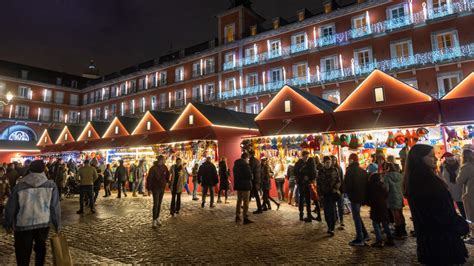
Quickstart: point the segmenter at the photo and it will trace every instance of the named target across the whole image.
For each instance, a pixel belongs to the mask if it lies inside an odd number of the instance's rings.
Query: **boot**
[[[400,224],[400,232],[401,236],[405,238],[406,236],[407,238],[408,234],[406,230],[406,224],[402,224],[401,226]]]
[[[132,196],[134,197],[138,197],[137,196],[136,192],[133,192]]]
[[[291,205],[292,203],[293,196],[293,192],[291,191],[290,190],[288,200],[288,204]]]

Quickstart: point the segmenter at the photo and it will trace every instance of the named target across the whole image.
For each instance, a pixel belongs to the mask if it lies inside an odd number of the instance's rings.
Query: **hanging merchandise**
[[[395,139],[394,135],[392,131],[389,131],[388,133],[388,137],[385,143],[389,148],[394,148],[396,143],[395,140]]]
[[[469,139],[473,139],[474,137],[474,128],[473,126],[469,126],[467,127],[468,133],[468,137]]]
[[[322,154],[328,154],[330,153],[332,149],[331,144],[331,135],[327,134],[323,134],[325,135],[322,135],[321,147],[320,148]]]
[[[456,129],[451,129],[447,127],[445,127],[445,131],[448,138],[447,137],[447,142],[451,142],[452,140],[456,140],[460,138],[457,136]]]
[[[425,128],[418,128],[416,132],[417,136],[418,134],[418,139],[419,141],[424,140],[422,141],[427,140],[428,140],[428,138],[429,130]]]
[[[333,134],[334,137],[332,138],[334,138],[332,142],[332,145],[341,146],[342,143],[341,140],[337,134]]]
[[[403,134],[401,130],[398,130],[396,134],[395,133],[394,138],[395,142],[399,145],[402,145],[406,143],[406,139],[404,134]]]
[[[360,146],[359,140],[356,134],[351,134],[349,146],[350,149],[355,150],[359,148]]]
[[[411,130],[406,130],[405,137],[405,141],[407,146],[409,147],[413,147],[416,143],[414,137],[410,131]]]
[[[342,134],[340,137],[341,145],[341,147],[349,147],[349,138],[346,134]]]

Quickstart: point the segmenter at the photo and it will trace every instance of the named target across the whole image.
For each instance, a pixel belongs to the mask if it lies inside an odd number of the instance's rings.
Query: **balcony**
[[[409,16],[404,16],[396,18],[395,18],[384,21],[383,24],[386,30],[390,30],[389,31],[398,29],[412,24],[413,23],[411,17]]]
[[[272,50],[267,53],[267,57],[269,60],[272,59],[277,58],[282,56],[282,54],[280,50]]]
[[[432,58],[433,62],[437,62],[449,60],[460,57],[462,55],[461,48],[459,47],[452,47],[454,48],[450,48],[438,50],[432,52]]]
[[[175,107],[180,107],[184,106],[184,99],[176,99],[175,102]]]
[[[259,59],[258,55],[254,55],[246,57],[243,60],[243,64],[245,65],[249,65],[253,64],[258,63]]]
[[[235,61],[231,61],[229,62],[225,62],[223,66],[223,70],[225,71],[230,70],[236,68],[236,64],[237,65]]]
[[[327,35],[329,36],[325,36],[318,39],[317,40],[315,45],[321,47],[329,46],[332,45],[336,44],[337,40],[336,35]]]
[[[339,79],[342,77],[341,70],[339,69],[333,69],[335,70],[331,70],[323,72],[320,73],[320,81],[323,82],[330,81],[334,81]]]
[[[307,43],[298,43],[300,44],[295,44],[291,46],[290,50],[292,54],[295,53],[297,53],[308,50],[308,46]]]
[[[437,8],[428,8],[428,19],[434,19],[444,17],[453,14],[453,4],[451,3],[446,3],[446,4],[441,6]]]
[[[201,71],[199,70],[193,70],[192,75],[193,78],[201,76]]]
[[[352,38],[353,39],[361,38],[369,35],[373,33],[372,32],[371,25],[366,25],[366,26],[358,28],[352,29],[350,31],[350,35]]]
[[[209,65],[211,66],[206,66],[204,69],[204,75],[212,74],[215,73],[215,69],[214,65]]]

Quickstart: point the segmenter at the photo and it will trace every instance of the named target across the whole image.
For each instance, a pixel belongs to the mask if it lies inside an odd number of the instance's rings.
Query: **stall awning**
[[[406,84],[379,70],[374,70],[346,99],[343,103],[336,108],[333,114],[335,119],[337,131],[355,131],[381,128],[402,127],[415,127],[420,126],[435,125],[439,123],[439,109],[438,102],[430,96]]]
[[[461,124],[474,123],[474,72],[469,75],[460,83],[441,99],[440,102],[442,118],[442,123],[447,124]]]
[[[270,135],[291,134],[302,133],[325,132],[334,129],[334,123],[331,114],[338,105],[313,95],[305,91],[289,87],[286,84],[260,113],[255,119],[260,131],[264,135]]]

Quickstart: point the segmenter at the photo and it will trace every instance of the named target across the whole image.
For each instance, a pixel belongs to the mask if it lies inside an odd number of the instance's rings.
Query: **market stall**
[[[18,141],[4,140],[0,140],[0,163],[11,163],[17,161],[23,163],[27,159],[33,159],[35,155],[39,153],[40,149],[36,145],[35,141]]]
[[[465,145],[474,145],[474,73],[471,73],[460,83],[441,99],[440,102],[442,126],[445,134],[444,136],[446,141],[447,150],[456,154],[459,154]]]

